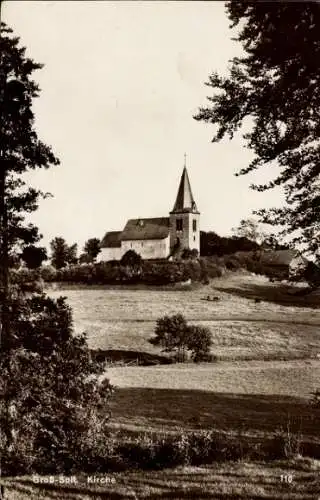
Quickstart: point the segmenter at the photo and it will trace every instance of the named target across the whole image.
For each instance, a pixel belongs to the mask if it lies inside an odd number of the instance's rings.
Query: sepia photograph
[[[170,500],[320,500],[320,1],[76,0],[0,0],[0,500]]]

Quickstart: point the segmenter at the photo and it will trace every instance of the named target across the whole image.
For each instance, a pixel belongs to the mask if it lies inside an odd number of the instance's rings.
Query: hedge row
[[[151,261],[145,261],[139,266],[123,266],[118,261],[102,262],[103,263],[76,265],[57,270],[50,266],[46,266],[41,269],[41,276],[44,281],[49,282],[64,282],[86,284],[110,284],[133,283],[141,283],[153,285],[163,285],[182,282],[189,280],[196,281],[202,281],[222,275],[222,268],[215,264],[208,265],[200,259],[193,260],[189,260],[176,262],[162,261],[153,262]]]
[[[44,282],[58,282],[93,285],[110,284],[140,283],[150,285],[165,285],[187,281],[208,283],[210,279],[222,276],[227,271],[236,271],[240,269],[245,269],[256,274],[264,275],[272,279],[279,280],[288,279],[288,270],[269,267],[261,263],[258,256],[251,252],[240,252],[236,254],[220,257],[214,256],[176,261],[144,261],[138,266],[126,266],[117,261],[104,262],[91,264],[74,265],[58,270],[50,266],[44,266],[38,271],[23,269],[15,272],[15,279],[20,279],[27,280],[29,274],[33,276],[30,282],[34,280],[34,273],[39,274]]]
[[[242,460],[265,460],[288,459],[300,456],[305,456],[320,459],[320,447],[318,443],[304,441],[299,433],[287,435],[286,431],[279,430],[271,437],[256,439],[241,434],[234,436],[226,434],[216,430],[206,430],[190,432],[182,430],[173,435],[159,436],[145,433],[129,438],[120,435],[101,432],[95,428],[95,432],[81,437],[75,446],[70,446],[70,450],[63,450],[63,453],[47,453],[45,461],[25,455],[19,454],[3,457],[4,474],[20,473],[29,474],[34,472],[55,474],[60,473],[93,472],[97,473],[110,472],[132,469],[159,469],[171,467],[190,465],[196,466],[218,462]]]

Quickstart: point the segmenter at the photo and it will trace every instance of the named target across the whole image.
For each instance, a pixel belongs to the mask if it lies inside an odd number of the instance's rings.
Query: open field
[[[271,283],[266,278],[240,273],[233,273],[212,281],[210,285],[183,291],[178,290],[90,288],[50,292],[54,295],[65,293],[73,309],[76,329],[87,331],[90,347],[95,348],[161,354],[160,350],[149,344],[157,318],[165,314],[183,313],[189,321],[205,325],[211,329],[213,342],[212,351],[220,361],[216,363],[159,365],[146,367],[136,366],[116,366],[107,368],[107,375],[117,388],[112,400],[112,418],[109,425],[134,430],[170,431],[180,427],[191,428],[212,427],[230,430],[241,427],[247,432],[274,431],[277,426],[286,425],[288,418],[301,422],[305,433],[315,436],[317,423],[309,404],[312,391],[318,387],[320,376],[320,320],[320,294],[304,296],[289,295],[300,289]],[[203,300],[207,295],[218,296],[221,300],[213,302]],[[256,303],[251,297],[262,299]],[[277,303],[269,302],[275,296]],[[304,306],[307,299],[309,307]]]
[[[150,432],[156,435],[203,429],[216,429],[218,433],[242,437],[251,444],[269,439],[277,430],[289,428],[290,433],[301,436],[301,452],[307,456],[310,449],[314,457],[320,458],[320,438],[319,433],[320,411],[310,405],[310,393],[319,386],[320,372],[320,294],[293,296],[290,288],[273,284],[262,278],[238,273],[214,280],[210,285],[183,291],[178,290],[86,288],[50,291],[51,296],[66,295],[73,309],[76,331],[87,331],[90,348],[114,351],[126,350],[132,353],[162,354],[148,342],[157,320],[161,315],[183,313],[189,321],[208,326],[212,332],[212,351],[220,361],[214,363],[158,365],[152,366],[108,366],[106,374],[116,389],[110,404],[112,415],[108,425],[121,436]],[[55,499],[60,500],[121,499],[200,499],[209,498],[219,500],[320,500],[320,460],[297,457],[293,460],[266,462],[229,462],[197,467],[181,467],[158,471],[130,471],[104,475],[109,482],[103,485],[88,483],[86,475],[77,476],[74,484],[62,486],[57,475],[53,484],[36,485],[32,477],[16,478],[3,480],[7,500]],[[218,296],[220,300],[210,302],[203,299],[208,295]]]
[[[263,277],[240,274],[232,274],[226,277],[216,279],[209,285],[183,291],[175,290],[105,288],[86,288],[49,291],[52,296],[66,295],[73,310],[76,331],[86,331],[91,348],[137,351],[160,354],[159,350],[147,341],[152,336],[157,318],[167,314],[183,313],[189,321],[205,325],[211,329],[213,341],[212,352],[220,359],[288,359],[316,357],[320,350],[320,296],[315,294],[304,297],[289,295],[290,288],[273,284]],[[208,295],[218,296],[221,300],[214,302],[201,300]],[[269,301],[274,297],[277,304]],[[254,302],[258,296],[261,302]]]
[[[111,481],[106,485],[96,485],[88,484],[87,476],[76,476],[76,485],[56,487],[59,483],[59,477],[55,477],[55,484],[37,487],[30,477],[4,481],[7,500],[22,500],[51,499],[61,500],[122,499],[181,499],[244,500],[318,500],[320,492],[320,461],[303,459],[292,462],[255,463],[231,462],[224,464],[216,464],[204,467],[182,467],[175,469],[156,471],[136,471],[103,476]]]
[[[317,357],[320,351],[320,295],[294,296],[295,305],[291,304],[292,288],[271,283],[263,277],[233,273],[213,281],[210,285],[186,291],[147,289],[73,289],[51,292],[54,296],[65,292],[74,311],[76,330],[87,330],[90,345],[94,348],[160,354],[160,350],[147,343],[154,329],[156,319],[165,314],[183,313],[189,321],[208,326],[212,332],[212,351],[220,361],[216,363],[159,365],[146,367],[134,366],[116,366],[108,368],[107,375],[117,388],[112,400],[112,413],[111,426],[134,432],[146,430],[170,432],[180,428],[197,429],[203,427],[224,429],[228,431],[241,428],[247,433],[273,432],[277,427],[285,426],[289,419],[307,435],[316,437],[318,422],[309,404],[311,394],[319,385],[320,361]],[[208,295],[218,296],[221,300],[214,302],[201,300]],[[275,296],[278,303],[269,302]],[[262,299],[256,303],[251,297]]]
[[[273,433],[276,429],[286,426],[289,420],[296,431],[300,430],[304,436],[319,437],[320,409],[316,410],[310,406],[310,393],[319,386],[320,370],[320,361],[306,362],[263,362],[223,362],[215,364],[191,365],[174,365],[150,367],[119,367],[108,369],[107,374],[111,382],[118,387],[112,399],[111,407],[112,411],[111,425],[133,430],[172,431],[182,428],[188,429],[213,428],[229,431],[240,429],[244,432],[258,434],[262,432]]]

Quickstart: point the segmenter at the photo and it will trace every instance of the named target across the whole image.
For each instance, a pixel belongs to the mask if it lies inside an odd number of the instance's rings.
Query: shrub
[[[217,431],[210,430],[195,432],[180,431],[174,435],[167,435],[162,437],[143,435],[138,436],[133,440],[123,444],[118,447],[118,453],[126,467],[131,468],[156,469],[170,467],[175,467],[181,465],[197,465],[213,463],[217,461],[236,460],[246,457],[256,457],[260,456],[259,451],[243,438],[226,436]]]
[[[297,432],[293,432],[291,428],[290,421],[288,421],[286,427],[287,428],[282,427],[275,432],[273,437],[271,441],[266,444],[265,448],[268,458],[274,459],[289,458],[293,458],[300,454],[301,450],[302,438],[300,430]]]
[[[216,257],[207,257],[205,258],[200,258],[201,265],[202,267],[203,273],[206,279],[213,278],[221,277],[223,273],[224,267],[225,269],[224,263],[222,263],[220,259]]]
[[[196,249],[184,249],[182,252],[181,257],[183,260],[192,259],[197,259],[199,254],[198,250]]]
[[[135,267],[140,267],[142,263],[142,259],[140,254],[139,254],[133,250],[128,250],[122,257],[120,262],[122,266]]]
[[[200,281],[202,277],[203,273],[200,263],[196,260],[188,260],[183,263],[183,267],[185,271],[186,279],[190,279],[193,281]]]
[[[107,427],[105,419],[93,417],[90,426],[85,433],[79,436],[79,443],[75,458],[74,471],[84,471],[94,473],[98,473],[110,471],[119,471],[126,468],[125,461],[119,450],[119,438],[117,433],[111,433]]]
[[[210,329],[206,327],[194,325],[188,326],[187,335],[187,348],[191,351],[193,360],[196,362],[207,360],[207,357],[210,353],[210,348],[212,344],[211,333]]]
[[[19,290],[20,292],[27,293],[38,292],[43,289],[43,282],[41,278],[41,275],[37,269],[29,269],[25,267],[21,267],[18,269],[10,269],[10,279],[11,285],[14,290]]]
[[[108,380],[101,380],[101,376],[104,372],[104,364],[94,360],[88,347],[85,335],[73,335],[71,311],[62,297],[54,300],[42,294],[35,294],[28,298],[15,294],[10,299],[10,331],[2,341],[0,360],[1,379],[0,384],[0,395],[3,403],[0,412],[0,426],[3,431],[0,453],[2,458],[2,470],[4,474],[14,474],[21,472],[39,471],[44,473],[66,471],[74,465],[79,448],[79,438],[90,429],[93,414],[98,420],[105,412],[112,389]]]
[[[232,257],[225,258],[225,265],[228,270],[237,270],[241,268],[242,267],[241,264],[237,258],[237,257],[234,256]]]
[[[142,282],[149,284],[159,285],[163,285],[185,281],[190,278],[186,267],[183,263],[179,262],[168,262],[170,261],[157,262],[147,261],[143,263],[142,270],[141,278]]]
[[[168,352],[175,353],[178,361],[186,361],[186,351],[190,352],[193,360],[198,362],[204,360],[210,353],[210,349],[212,342],[211,337],[211,333],[209,329],[201,326],[192,325],[188,325],[184,316],[178,313],[177,315],[165,316],[157,320],[155,331],[155,336],[148,341],[153,344],[161,347],[163,351]]]
[[[57,273],[56,269],[53,266],[49,265],[43,265],[40,269],[40,274],[42,279],[46,282],[52,282],[57,281]]]
[[[142,270],[142,263],[143,261],[140,255],[133,250],[128,250],[122,257],[120,262],[122,277],[123,280],[128,281],[136,280],[141,274]]]

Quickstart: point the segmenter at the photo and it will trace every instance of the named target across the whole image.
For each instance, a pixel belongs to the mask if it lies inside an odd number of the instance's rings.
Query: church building
[[[144,259],[166,259],[185,249],[195,249],[200,253],[200,230],[199,225],[200,219],[200,215],[195,202],[193,196],[186,166],[184,166],[175,203],[173,209],[169,214],[169,217],[129,219],[122,231],[117,231],[107,232],[101,242],[101,251],[98,256],[98,261],[120,260],[123,255],[129,250],[133,250],[140,255]]]

